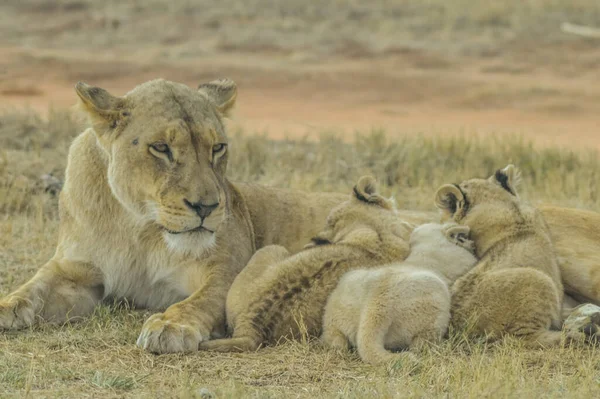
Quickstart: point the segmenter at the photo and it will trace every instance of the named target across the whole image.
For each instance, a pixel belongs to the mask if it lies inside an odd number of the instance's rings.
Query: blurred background
[[[600,83],[600,0],[504,0],[490,1],[452,0],[227,0],[169,1],[165,0],[105,1],[79,0],[3,0],[0,5],[0,108],[31,107],[44,114],[50,108],[66,108],[77,101],[72,87],[80,80],[121,95],[147,80],[160,77],[193,85],[220,77],[229,77],[239,84],[238,108],[233,125],[251,131],[265,132],[274,138],[313,135],[323,131],[350,132],[382,127],[391,135],[419,132],[430,135],[466,132],[480,135],[518,133],[544,145],[599,147]]]

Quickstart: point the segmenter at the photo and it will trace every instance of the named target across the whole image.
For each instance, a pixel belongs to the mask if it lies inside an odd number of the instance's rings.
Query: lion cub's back
[[[325,324],[334,324],[349,340],[352,345],[357,345],[357,334],[361,324],[372,318],[377,318],[381,324],[388,324],[390,327],[385,337],[386,347],[393,348],[409,347],[415,335],[427,330],[436,330],[441,335],[446,331],[450,315],[450,294],[447,284],[435,272],[411,267],[404,267],[402,263],[398,263],[371,270],[361,269],[352,271],[344,275],[330,296],[326,305]]]
[[[226,301],[226,308],[227,324],[230,329],[234,329],[238,315],[247,312],[250,305],[257,302],[263,298],[268,291],[274,289],[278,282],[283,281],[289,275],[299,274],[296,265],[292,262],[285,262],[291,255],[287,249],[278,245],[270,245],[260,249],[255,253],[248,263],[236,277],[230,287]]]

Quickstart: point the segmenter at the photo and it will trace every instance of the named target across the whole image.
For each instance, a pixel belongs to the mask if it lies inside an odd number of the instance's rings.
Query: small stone
[[[600,307],[593,304],[582,304],[575,308],[564,322],[564,328],[566,331],[579,332],[583,332],[590,337],[595,337],[600,329]]]
[[[203,387],[203,388],[198,389],[197,394],[199,398],[204,399],[214,399],[215,397],[214,393],[206,388]]]
[[[44,191],[53,195],[57,195],[61,191],[63,184],[61,180],[55,177],[51,174],[45,174],[40,177],[42,187]]]

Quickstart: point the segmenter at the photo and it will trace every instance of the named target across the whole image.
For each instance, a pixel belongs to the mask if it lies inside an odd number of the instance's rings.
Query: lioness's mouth
[[[215,232],[213,231],[208,229],[200,225],[200,226],[190,229],[182,231],[176,231],[170,230],[164,227],[163,228],[170,234],[182,234],[196,232],[200,232],[204,231],[208,232],[212,234]]]

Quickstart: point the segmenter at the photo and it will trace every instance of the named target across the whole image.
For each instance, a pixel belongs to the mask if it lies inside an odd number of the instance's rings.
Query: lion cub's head
[[[395,258],[404,258],[408,251],[408,242],[413,226],[400,220],[396,215],[395,204],[393,200],[385,198],[378,193],[375,179],[370,176],[364,176],[359,179],[352,192],[349,199],[332,210],[328,216],[324,230],[312,239],[313,243],[307,246],[334,244],[344,244],[364,248],[378,255],[386,251]]]
[[[539,216],[535,209],[524,202],[518,197],[517,188],[520,182],[520,173],[517,168],[512,165],[508,165],[487,179],[472,179],[466,180],[459,184],[446,184],[439,188],[435,196],[435,204],[442,212],[442,221],[450,220],[470,227],[471,237],[478,249],[488,247],[490,242],[520,231],[523,232],[529,230],[539,222]]]
[[[82,108],[87,112],[99,145],[104,151],[108,168],[108,181],[113,194],[124,207],[141,222],[153,221],[163,229],[165,238],[170,247],[185,252],[198,252],[198,248],[214,242],[213,236],[223,219],[227,200],[224,188],[224,180],[228,155],[227,150],[228,141],[222,119],[234,105],[236,97],[236,86],[231,80],[220,80],[201,85],[197,90],[161,79],[144,83],[122,97],[113,96],[103,89],[78,83],[75,89],[81,101]]]
[[[417,226],[413,231],[410,237],[411,254],[416,250],[424,252],[438,251],[441,253],[447,253],[460,248],[472,253],[476,252],[474,242],[469,238],[470,230],[468,226],[458,224],[453,222],[443,224],[435,223],[428,223]]]

